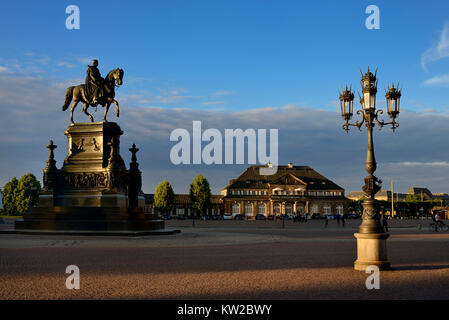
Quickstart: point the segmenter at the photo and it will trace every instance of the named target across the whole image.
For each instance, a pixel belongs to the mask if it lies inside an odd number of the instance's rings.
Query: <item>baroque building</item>
[[[224,212],[233,215],[242,214],[248,219],[253,219],[258,213],[267,216],[273,215],[278,216],[285,214],[321,213],[321,215],[342,214],[347,212],[349,204],[349,199],[345,198],[345,190],[310,167],[306,166],[294,166],[291,162],[286,166],[278,166],[276,173],[269,175],[262,175],[260,169],[268,166],[252,166],[246,169],[239,177],[232,179],[222,191],[224,207]]]

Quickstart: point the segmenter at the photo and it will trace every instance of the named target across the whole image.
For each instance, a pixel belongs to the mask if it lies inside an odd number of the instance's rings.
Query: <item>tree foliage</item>
[[[18,180],[14,177],[5,185],[2,191],[2,200],[3,208],[4,212],[8,215],[21,215],[29,211],[30,207],[36,206],[38,202],[38,198],[41,187],[40,183],[32,173],[27,173]]]
[[[198,174],[195,178],[190,186],[190,190],[189,194],[191,203],[193,208],[196,212],[203,213],[209,204],[210,204],[211,192],[209,183],[205,177],[200,174]]]
[[[156,211],[163,215],[170,213],[173,208],[174,202],[174,198],[175,196],[171,185],[168,181],[164,179],[156,188],[154,198],[154,207]]]
[[[16,212],[16,205],[15,196],[18,183],[18,179],[14,176],[4,187],[1,194],[2,196],[2,200],[3,210],[6,215],[11,215]]]

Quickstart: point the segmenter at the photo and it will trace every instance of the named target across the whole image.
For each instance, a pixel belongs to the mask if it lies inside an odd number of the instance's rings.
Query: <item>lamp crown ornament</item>
[[[361,70],[362,76],[361,82],[362,86],[362,90],[363,94],[368,92],[372,94],[376,94],[377,92],[377,68],[374,74],[370,72],[369,66],[367,71],[364,76]]]

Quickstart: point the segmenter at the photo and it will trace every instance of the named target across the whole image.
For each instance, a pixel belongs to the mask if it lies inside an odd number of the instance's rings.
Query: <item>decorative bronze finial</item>
[[[131,149],[130,147],[129,151],[132,153],[132,160],[131,158],[132,163],[136,163],[137,162],[136,153],[140,150],[135,146],[137,145],[133,144]]]
[[[58,148],[57,147],[57,145],[54,145],[53,140],[50,140],[50,144],[45,147],[49,149],[49,160],[52,161],[54,160],[54,149]]]

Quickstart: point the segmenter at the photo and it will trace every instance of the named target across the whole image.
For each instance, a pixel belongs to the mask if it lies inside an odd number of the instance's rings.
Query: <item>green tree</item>
[[[1,194],[2,198],[3,211],[4,211],[6,215],[11,215],[16,212],[16,203],[15,198],[18,181],[16,177],[13,177],[4,187]]]
[[[37,205],[38,201],[38,196],[41,189],[40,183],[33,174],[29,173],[24,175],[18,181],[16,177],[14,177],[7,183],[2,191],[2,200],[4,212],[8,215],[21,215],[29,211],[30,207]]]
[[[21,177],[18,183],[16,191],[16,212],[21,215],[29,211],[30,207],[35,207],[38,203],[39,192],[41,191],[41,187],[40,183],[32,173],[27,173]]]
[[[154,207],[156,211],[163,215],[171,212],[174,202],[174,193],[172,187],[170,183],[164,179],[156,188],[154,198]]]
[[[421,195],[409,194],[407,194],[405,200],[405,202],[421,202]]]
[[[189,193],[192,206],[195,212],[199,213],[203,213],[209,204],[210,202],[211,194],[210,187],[209,183],[205,177],[200,174],[198,174],[195,178],[190,186],[190,191]]]

